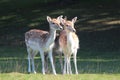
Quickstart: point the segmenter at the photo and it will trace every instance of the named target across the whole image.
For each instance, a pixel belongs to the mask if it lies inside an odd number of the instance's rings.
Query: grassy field
[[[117,2],[111,0],[107,2],[101,2],[96,0],[91,0],[91,2],[87,2],[87,0],[81,2],[81,1],[76,2],[71,4],[63,4],[53,3],[47,4],[46,0],[41,1],[41,0],[8,0],[1,0],[0,3],[0,57],[0,80],[34,80],[39,80],[37,79],[44,80],[63,80],[61,79],[68,80],[119,80],[120,78],[120,35],[119,37],[120,31],[120,18],[119,13],[120,15],[119,5],[119,1]],[[79,75],[62,75],[60,71],[60,67],[59,65],[58,58],[57,57],[56,66],[56,70],[58,74],[57,76],[52,75],[52,71],[50,74],[44,75],[41,74],[41,60],[39,56],[39,53],[35,58],[35,65],[37,73],[38,74],[27,74],[27,55],[26,48],[24,42],[24,33],[29,30],[35,28],[39,29],[48,30],[48,24],[46,20],[46,19],[47,14],[48,15],[52,17],[56,17],[60,15],[64,15],[68,16],[68,19],[71,19],[76,16],[78,17],[77,23],[75,25],[79,39],[80,39],[80,49],[78,50],[78,54],[77,58],[78,64]],[[73,61],[71,61],[72,63],[72,68],[74,74],[74,72]],[[51,72],[51,68],[50,66],[50,70]],[[48,0],[51,1],[53,0]]]
[[[28,74],[14,73],[6,73],[8,74],[4,74],[0,75],[1,79],[2,80],[9,80],[7,79],[12,80],[63,80],[61,79],[66,80],[119,80],[120,76],[120,74],[113,74],[115,75],[107,74],[86,74],[72,75],[56,75],[58,76],[50,75],[44,75],[44,76],[41,74],[34,74],[36,75],[32,74]]]
[[[58,58],[56,57],[57,58],[56,65],[56,70],[58,75],[56,76],[53,75],[51,69],[51,65],[49,68],[51,72],[50,73],[46,75],[42,75],[41,72],[41,61],[39,56],[38,54],[35,58],[35,65],[37,73],[38,74],[28,74],[27,71],[27,53],[25,47],[2,47],[0,50],[1,54],[0,55],[0,80],[8,80],[6,79],[13,80],[32,80],[34,79],[39,80],[37,79],[44,80],[48,80],[46,79],[53,80],[59,80],[63,79],[68,80],[119,80],[120,76],[120,56],[116,55],[113,55],[117,53],[118,55],[118,52],[103,52],[105,53],[99,52],[94,52],[93,50],[91,54],[91,52],[82,50],[78,52],[79,56],[77,58],[78,64],[78,68],[79,74],[77,75],[74,74],[74,70],[73,61],[72,62],[71,60],[72,64],[73,75],[62,75],[60,70],[59,61],[58,63]]]

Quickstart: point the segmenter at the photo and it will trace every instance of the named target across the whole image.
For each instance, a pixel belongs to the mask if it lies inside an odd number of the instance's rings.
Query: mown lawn
[[[62,75],[58,74],[57,76],[53,75],[49,74],[51,75],[34,74],[29,74],[15,73],[7,73],[5,74],[0,74],[0,79],[3,80],[9,80],[7,79],[12,80],[119,80],[120,78],[120,74],[86,74],[72,75]]]

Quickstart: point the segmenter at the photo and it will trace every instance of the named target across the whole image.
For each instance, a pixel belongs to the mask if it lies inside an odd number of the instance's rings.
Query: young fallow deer
[[[54,45],[54,41],[56,37],[56,30],[61,30],[63,29],[61,25],[60,26],[60,22],[61,16],[57,17],[57,19],[53,18],[53,20],[51,17],[47,16],[47,20],[49,24],[50,29],[49,32],[41,30],[33,29],[25,33],[25,41],[27,49],[28,55],[28,72],[31,72],[31,61],[32,63],[32,70],[35,74],[36,73],[34,63],[34,59],[35,55],[39,52],[41,57],[42,65],[42,73],[45,74],[45,60],[44,56],[45,58],[44,54],[47,53],[48,53],[52,67],[53,72],[56,76],[56,72],[53,62],[52,49]]]
[[[56,66],[56,57],[57,55],[59,59],[59,63],[57,64],[60,64],[62,74],[63,72],[63,64],[62,57],[62,53],[60,49],[59,42],[59,33],[57,31],[57,35],[54,43],[53,52],[53,60],[55,68]],[[46,54],[45,57],[45,66],[46,70],[45,68],[47,74],[48,73],[49,73],[48,60],[48,54]]]
[[[65,19],[61,19],[61,22],[64,26],[64,30],[60,33],[59,42],[60,47],[62,52],[63,52],[64,56],[64,65],[63,74],[67,74],[65,73],[70,74],[72,74],[71,66],[70,59],[72,54],[73,54],[74,62],[75,69],[75,73],[78,74],[77,66],[77,62],[76,58],[77,54],[77,51],[79,47],[79,41],[78,37],[75,32],[77,31],[75,30],[74,25],[75,21],[76,23],[77,17],[75,17],[70,21]],[[66,69],[67,67],[67,71]]]

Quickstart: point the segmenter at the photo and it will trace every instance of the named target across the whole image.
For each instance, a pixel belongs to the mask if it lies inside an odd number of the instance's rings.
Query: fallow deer
[[[59,63],[61,68],[61,72],[63,73],[63,64],[62,57],[62,53],[60,49],[59,42],[59,34],[58,32],[54,43],[53,52],[53,60],[55,68],[56,66],[56,57],[57,55],[59,59]],[[45,66],[46,70],[45,68],[47,74],[48,73],[49,73],[48,60],[48,54],[46,54],[45,57]]]
[[[54,41],[56,37],[56,30],[61,30],[63,29],[61,25],[60,26],[60,22],[61,16],[57,17],[57,19],[53,18],[53,20],[51,17],[47,16],[47,20],[49,24],[50,29],[49,32],[41,30],[33,29],[25,33],[25,41],[27,49],[28,55],[28,72],[31,72],[31,60],[32,62],[32,70],[35,74],[36,73],[34,63],[34,59],[35,55],[39,52],[41,57],[42,65],[42,73],[45,74],[45,58],[44,54],[47,53],[48,53],[52,67],[53,72],[56,76],[56,72],[53,62],[52,49],[54,45]]]
[[[71,65],[70,58],[71,60],[71,56],[72,54],[74,59],[75,73],[78,74],[77,66],[77,62],[76,58],[77,54],[77,51],[79,47],[79,41],[78,37],[75,32],[77,31],[75,30],[74,25],[75,21],[76,23],[77,17],[75,17],[70,21],[71,20],[61,19],[61,22],[64,26],[64,30],[60,33],[59,42],[60,47],[64,55],[64,65],[63,74],[64,74],[68,73],[66,74],[72,74]],[[67,71],[66,69],[67,67]]]

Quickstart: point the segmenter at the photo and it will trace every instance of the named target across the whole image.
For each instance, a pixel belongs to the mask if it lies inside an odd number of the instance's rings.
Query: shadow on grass
[[[81,44],[81,49],[78,50],[78,57],[77,55],[78,67],[79,73],[83,74],[84,73],[94,73],[98,74],[107,73],[105,74],[110,73],[110,74],[115,73],[120,73],[120,55],[119,53],[120,51],[117,49],[114,50],[114,47],[111,51],[107,48],[106,50],[106,47],[101,49],[95,48],[95,47],[91,45],[91,47],[87,45],[88,47],[83,46],[83,44]],[[22,47],[16,47],[14,46],[8,47],[5,46],[0,48],[0,73],[18,72],[23,73],[27,73],[28,62],[27,59],[27,53],[26,48],[21,46]],[[35,59],[35,63],[36,71],[39,73],[41,73],[41,60],[39,54],[38,54]],[[59,61],[58,60],[58,56],[56,62],[56,67],[57,73],[60,73],[61,74]],[[72,60],[71,63],[72,61],[72,66],[73,72],[74,74],[74,65]],[[52,73],[51,69],[51,66],[49,63],[50,70]],[[98,46],[100,46],[99,44]]]
[[[92,73],[99,74],[104,74],[102,73],[109,74],[115,74],[120,73],[120,55],[119,57],[118,52],[111,51],[111,52],[106,51],[106,52],[91,51],[91,52],[88,50],[84,51],[86,50],[79,50],[78,53],[77,61],[78,63],[78,70],[80,74],[87,73],[89,73],[94,74]],[[22,48],[18,47],[20,48],[14,47],[16,48],[12,47],[5,47],[0,49],[0,73],[7,73],[14,72],[25,73],[26,75],[27,71],[28,64],[27,57],[27,53],[24,47]],[[39,54],[38,54],[35,59],[35,65],[37,73],[41,73],[41,68],[42,70],[41,64],[41,60],[39,56]],[[56,59],[56,70],[58,74],[61,74],[60,65],[58,58],[59,57],[56,57],[57,61]],[[75,72],[74,69],[73,59],[72,61],[71,59],[72,65],[73,74]],[[51,73],[52,73],[51,66],[49,62],[49,68]]]
[[[120,73],[120,59],[82,59],[78,58],[78,70],[80,74],[88,73],[91,74],[116,74]],[[0,73],[7,73],[14,72],[25,73],[26,75],[27,71],[27,59],[23,58],[25,59],[21,58],[9,58],[5,57],[7,58],[0,58]],[[41,73],[41,61],[38,57],[38,60],[36,57],[35,62],[35,66],[37,73]],[[60,67],[58,60],[57,61],[56,66],[56,70],[58,74],[61,74]],[[75,73],[74,68],[73,61],[71,61],[72,63],[72,69],[73,73]],[[52,74],[51,66],[49,63],[49,68],[51,72],[50,74]]]

